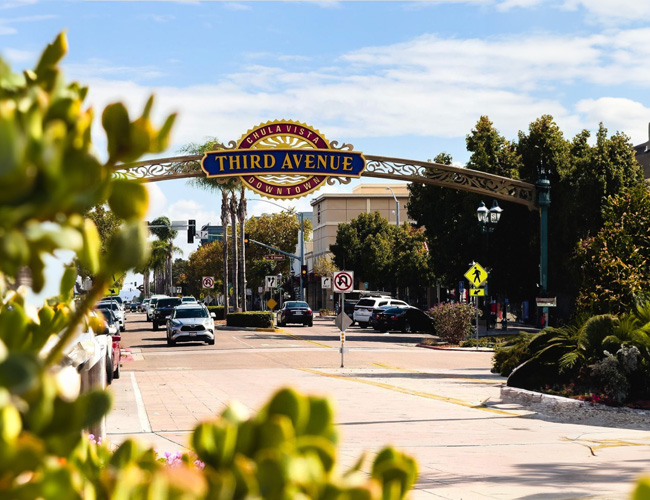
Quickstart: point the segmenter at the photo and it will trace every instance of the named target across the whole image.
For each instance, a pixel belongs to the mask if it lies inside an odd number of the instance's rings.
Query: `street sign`
[[[485,289],[483,288],[471,288],[470,291],[470,296],[472,297],[485,296]]]
[[[536,297],[536,303],[537,307],[557,307],[557,298],[555,297],[544,298]]]
[[[115,296],[119,295],[119,288],[113,287],[112,287],[108,289],[108,295]]]
[[[197,232],[198,237],[202,240],[208,239],[209,237],[209,231],[205,230],[203,230]]]
[[[265,289],[267,290],[271,290],[276,288],[278,284],[277,276],[275,275],[268,275],[266,276],[265,277]]]
[[[263,256],[264,260],[277,261],[283,261],[285,260],[285,256],[281,254],[267,254]]]
[[[263,293],[264,289],[264,287],[260,286],[258,288],[258,293],[261,294]]]
[[[346,293],[352,291],[354,287],[354,275],[353,271],[338,271],[334,272],[332,281],[333,285],[333,292]]]
[[[271,310],[274,309],[277,304],[277,302],[272,298],[270,298],[266,303],[267,307]]]
[[[472,287],[480,287],[488,277],[488,274],[482,266],[478,263],[474,263],[470,268],[464,275],[470,283]]]
[[[202,278],[202,288],[207,289],[205,288],[209,289],[214,288],[214,277],[209,276],[205,276],[203,277]]]
[[[353,321],[350,318],[347,313],[340,313],[336,316],[335,320],[335,324],[339,330],[343,332],[349,328]]]
[[[332,285],[332,278],[328,277],[321,277],[321,288],[324,289],[331,289]]]
[[[176,292],[177,294],[181,294],[182,292],[182,287],[178,286],[176,288]]]

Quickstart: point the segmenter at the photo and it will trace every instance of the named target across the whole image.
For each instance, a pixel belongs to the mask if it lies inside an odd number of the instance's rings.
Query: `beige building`
[[[408,221],[407,206],[409,195],[406,184],[361,184],[353,189],[352,193],[341,194],[333,193],[321,195],[311,201],[313,212],[312,222],[313,228],[313,246],[310,252],[306,254],[306,259],[309,270],[313,270],[314,264],[319,258],[331,258],[330,245],[335,243],[339,224],[348,222],[362,213],[378,212],[392,224],[396,224],[398,214],[400,224]],[[320,289],[320,283],[312,283],[309,287],[308,300],[313,307],[332,307],[332,303],[327,293],[322,293]],[[395,197],[399,205],[399,215],[396,209]]]

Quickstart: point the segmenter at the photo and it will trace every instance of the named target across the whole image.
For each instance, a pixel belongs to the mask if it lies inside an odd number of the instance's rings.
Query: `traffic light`
[[[301,268],[301,275],[302,277],[306,277],[308,270],[308,266],[306,265],[302,265]]]
[[[188,232],[187,234],[188,238],[187,240],[190,244],[194,242],[194,238],[196,235],[196,221],[194,220],[188,220]]]
[[[245,248],[249,248],[249,244],[250,244],[249,240],[249,236],[248,233],[244,233],[244,242]]]

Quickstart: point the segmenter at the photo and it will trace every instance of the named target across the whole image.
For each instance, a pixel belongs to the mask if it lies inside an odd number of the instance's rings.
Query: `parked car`
[[[157,331],[159,326],[164,325],[169,317],[170,317],[174,308],[182,303],[181,298],[177,297],[166,297],[157,299],[155,307],[152,316],[153,327],[154,331]]]
[[[124,311],[118,302],[113,300],[103,300],[98,302],[95,309],[106,310],[111,310],[115,315],[119,323],[119,331],[124,332],[126,328],[126,317]]]
[[[145,312],[146,314],[146,309],[150,301],[150,299],[149,298],[145,298],[138,306],[139,313],[140,312]]]
[[[422,311],[414,307],[393,307],[380,312],[377,318],[378,329],[383,332],[399,330],[405,333],[418,332],[434,333],[435,329],[433,319]]]
[[[385,310],[390,308],[401,307],[410,307],[407,305],[394,304],[390,305],[384,305],[377,307],[373,308],[371,315],[369,319],[369,326],[372,326],[374,330],[379,330],[377,322],[377,318],[379,314]],[[393,302],[402,302],[400,301],[390,300]]]
[[[360,328],[366,328],[369,324],[371,315],[374,308],[389,305],[408,307],[406,302],[396,299],[392,299],[387,296],[382,297],[366,297],[359,300],[354,308],[353,320],[357,322]]]
[[[210,345],[214,345],[215,341],[214,334],[215,328],[214,323],[215,313],[209,313],[208,308],[195,302],[194,304],[182,304],[175,307],[167,323],[167,344],[172,347],[179,341],[192,341],[197,340],[204,341]]]
[[[113,379],[120,379],[121,355],[121,337],[118,330],[119,324],[112,310],[102,309],[98,309],[94,312],[98,314],[105,324],[105,328],[103,332],[98,332],[102,337],[106,337],[106,380],[107,384],[111,384]]]
[[[307,302],[301,301],[286,301],[277,314],[277,324],[280,326],[284,326],[289,323],[300,323],[309,327],[313,326],[313,312]]]
[[[197,303],[197,300],[192,296],[183,296],[182,298],[182,302],[183,304],[188,303]]]

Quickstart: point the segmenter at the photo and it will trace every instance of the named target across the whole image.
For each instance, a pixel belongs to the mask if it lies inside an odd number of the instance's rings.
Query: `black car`
[[[167,319],[171,314],[174,308],[182,303],[181,297],[169,297],[167,298],[159,298],[152,316],[153,330],[157,331],[159,326],[166,324]]]
[[[289,323],[300,323],[309,327],[313,326],[313,313],[307,302],[301,301],[289,301],[284,303],[283,307],[277,312],[277,322],[278,326],[284,326]]]
[[[422,311],[414,307],[400,308],[388,308],[377,315],[377,321],[378,329],[382,332],[386,332],[390,330],[398,330],[405,333],[418,332],[435,333],[433,319]]]

